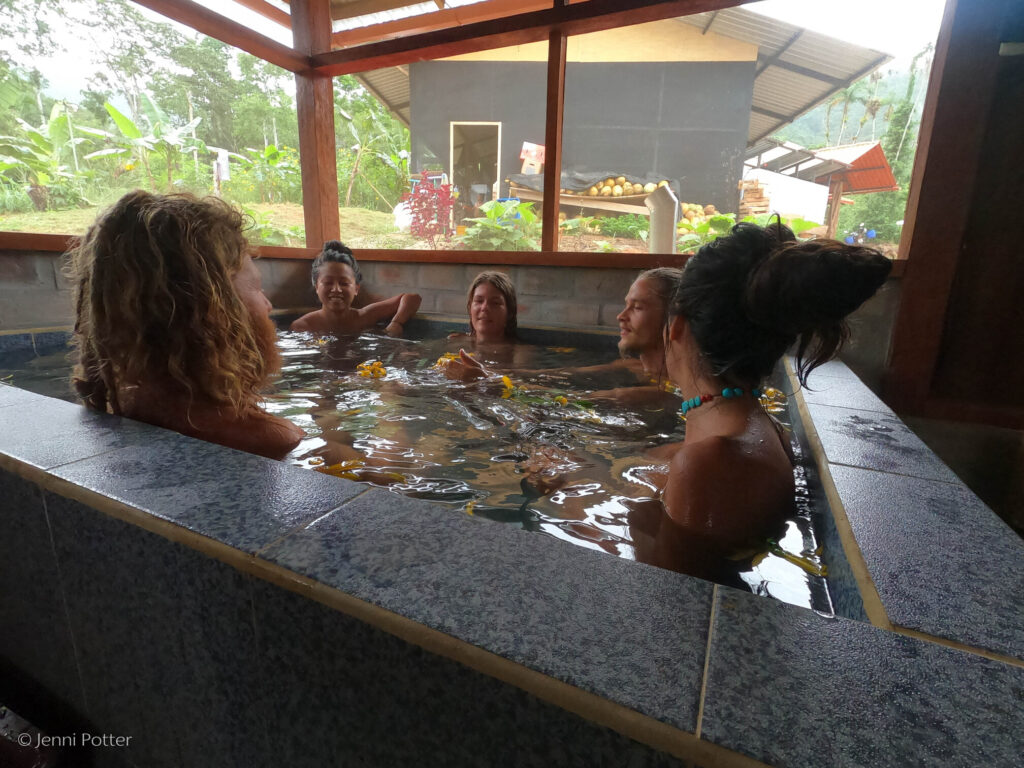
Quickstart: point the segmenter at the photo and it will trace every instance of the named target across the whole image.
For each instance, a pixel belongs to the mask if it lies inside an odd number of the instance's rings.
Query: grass
[[[357,208],[339,208],[341,239],[351,246],[358,248],[407,248],[426,247],[410,235],[397,232],[392,214]],[[52,211],[9,214],[0,214],[0,231],[9,231],[82,235],[104,206],[96,206],[86,208]],[[256,212],[267,223],[281,230],[304,226],[303,211],[301,204],[284,203],[280,204],[253,204],[242,206]]]
[[[429,249],[427,241],[395,230],[393,214],[365,209],[344,207],[339,209],[340,239],[353,248],[394,249]],[[82,235],[105,205],[87,208],[11,214],[0,214],[0,231],[10,231]],[[648,246],[640,240],[587,234],[579,236],[561,236],[560,250],[598,251],[608,249],[618,252],[646,252]],[[244,206],[258,215],[264,225],[268,224],[282,233],[288,233],[304,226],[303,211],[301,204],[279,203],[275,204],[252,204]],[[301,238],[290,235],[286,238],[290,244],[301,245]]]

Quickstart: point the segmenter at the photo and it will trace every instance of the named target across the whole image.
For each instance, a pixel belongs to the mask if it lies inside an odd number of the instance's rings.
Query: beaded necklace
[[[717,397],[729,399],[739,397],[744,394],[744,389],[736,387],[735,388],[727,387],[722,390],[720,394],[703,394],[683,401],[680,407],[680,410],[684,418],[688,411],[698,407],[703,404],[711,401]],[[749,393],[756,399],[760,399],[763,393],[760,389],[752,388]]]

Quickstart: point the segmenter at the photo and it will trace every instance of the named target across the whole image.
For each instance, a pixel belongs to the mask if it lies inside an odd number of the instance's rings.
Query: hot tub
[[[0,385],[0,580],[1,677],[59,701],[93,732],[133,737],[129,747],[95,748],[96,764],[149,766],[230,764],[659,765],[1014,765],[1024,727],[1024,620],[1016,596],[1024,586],[1022,543],[841,363],[835,361],[813,374],[813,390],[791,398],[816,474],[809,491],[834,513],[822,530],[837,615],[819,613],[596,552],[412,499],[202,442],[16,388]],[[0,334],[0,350],[44,351],[54,337],[30,333]]]

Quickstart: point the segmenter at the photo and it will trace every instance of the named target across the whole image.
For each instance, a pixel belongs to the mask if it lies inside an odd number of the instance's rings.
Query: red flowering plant
[[[451,186],[446,184],[436,187],[428,183],[420,183],[402,197],[402,201],[408,205],[411,218],[410,231],[412,235],[427,239],[432,249],[437,249],[436,236],[443,236],[446,243],[451,240],[451,215],[455,200]]]

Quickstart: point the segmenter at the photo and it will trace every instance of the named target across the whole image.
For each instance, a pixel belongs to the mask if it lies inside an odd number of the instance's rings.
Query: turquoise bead
[[[732,396],[732,390],[729,388],[724,388],[722,391],[722,396],[726,398],[731,398]]]

